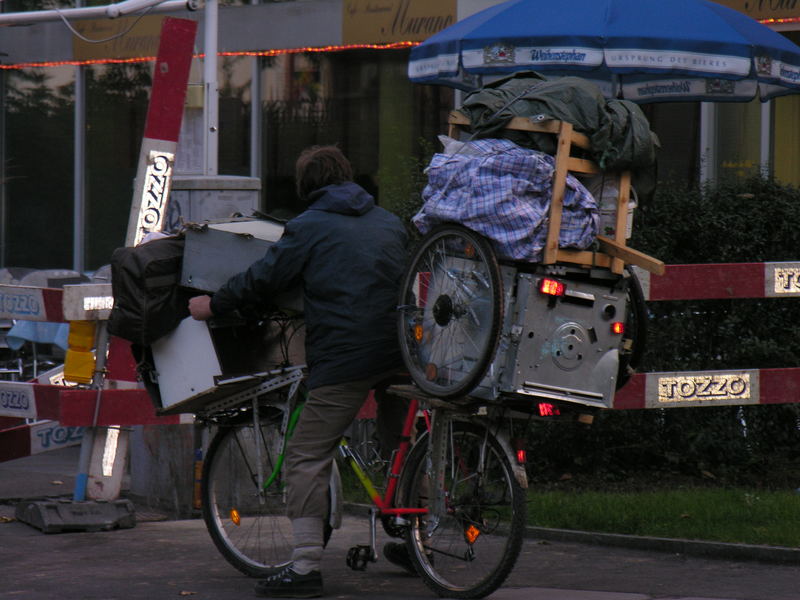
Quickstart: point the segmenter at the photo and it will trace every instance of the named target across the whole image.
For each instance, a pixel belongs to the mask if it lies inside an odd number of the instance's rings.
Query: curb
[[[649,550],[711,558],[754,561],[787,564],[800,564],[800,548],[731,543],[641,536],[546,528],[527,526],[525,537],[545,540],[620,547],[631,549]]]
[[[717,542],[594,532],[526,526],[524,537],[529,539],[608,546],[639,550],[659,551],[666,553],[682,554],[707,558],[786,564],[800,564],[800,548]],[[344,512],[351,515],[364,515],[373,506],[365,504],[344,502],[343,506]]]

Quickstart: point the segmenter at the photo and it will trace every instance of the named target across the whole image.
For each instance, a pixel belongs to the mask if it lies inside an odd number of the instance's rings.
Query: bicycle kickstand
[[[347,554],[346,562],[347,566],[356,571],[362,571],[366,570],[368,562],[377,562],[376,539],[376,535],[377,528],[376,523],[378,510],[374,507],[370,509],[370,545],[357,545],[350,548]]]

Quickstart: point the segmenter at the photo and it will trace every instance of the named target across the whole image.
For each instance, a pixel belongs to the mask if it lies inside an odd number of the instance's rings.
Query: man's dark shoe
[[[402,568],[412,575],[418,575],[416,570],[412,564],[406,544],[393,542],[389,542],[384,545],[383,550],[384,557],[390,562]]]
[[[258,582],[255,588],[256,596],[271,598],[316,598],[322,596],[322,579],[319,571],[313,571],[304,575],[294,572],[290,565],[278,572]]]

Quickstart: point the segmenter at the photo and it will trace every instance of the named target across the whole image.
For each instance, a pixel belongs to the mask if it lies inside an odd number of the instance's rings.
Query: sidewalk
[[[13,517],[15,500],[48,495],[71,496],[79,448],[71,448],[0,464],[0,556],[4,564],[0,572],[0,598],[34,600],[154,600],[185,597],[201,600],[235,600],[253,597],[253,582],[228,565],[215,549],[201,519],[138,522],[134,528],[114,531],[47,534],[18,521],[3,522],[2,517]],[[604,545],[616,541],[605,537],[565,539],[574,532],[535,531],[535,537],[526,540],[517,565],[503,588],[490,597],[495,600],[763,600],[797,600],[798,564],[776,564],[750,560],[689,555],[666,546],[664,541],[639,542],[639,548]],[[419,579],[406,575],[382,559],[363,572],[352,572],[343,563],[349,546],[369,541],[367,518],[346,515],[344,527],[335,532],[323,562],[327,597],[340,599],[361,598],[388,600],[435,598]],[[381,530],[378,545],[387,541]]]

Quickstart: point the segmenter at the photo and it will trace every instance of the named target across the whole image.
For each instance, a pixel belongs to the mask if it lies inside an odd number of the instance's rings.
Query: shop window
[[[446,113],[452,108],[453,94],[451,89],[413,84],[407,78],[408,51],[364,51],[354,50],[324,54],[290,55],[265,59],[262,72],[263,126],[262,174],[266,210],[284,216],[291,216],[302,210],[294,191],[294,163],[301,150],[312,145],[337,144],[348,157],[353,165],[356,181],[374,196],[380,205],[399,213],[406,199],[416,193],[419,166],[436,142],[436,134],[446,132]]]
[[[69,268],[72,264],[73,167],[74,67],[55,67],[46,69],[12,70],[5,71],[5,154],[2,158],[2,176],[5,187],[3,232],[2,241],[5,266],[37,268]]]
[[[665,103],[649,104],[640,106],[650,122],[650,128],[659,137],[660,147],[657,153],[657,176],[659,181],[664,182],[669,181],[681,184],[694,185],[698,181],[699,158],[699,128],[700,118],[699,103],[682,103],[669,102]]]
[[[758,174],[761,170],[760,155],[761,117],[761,103],[758,98],[748,103],[716,103],[716,172],[719,179],[741,178]]]
[[[152,63],[97,65],[86,68],[86,122],[85,215],[84,238],[86,268],[91,270],[107,264],[114,249],[124,244],[133,194],[133,182],[138,164],[152,83]]]

